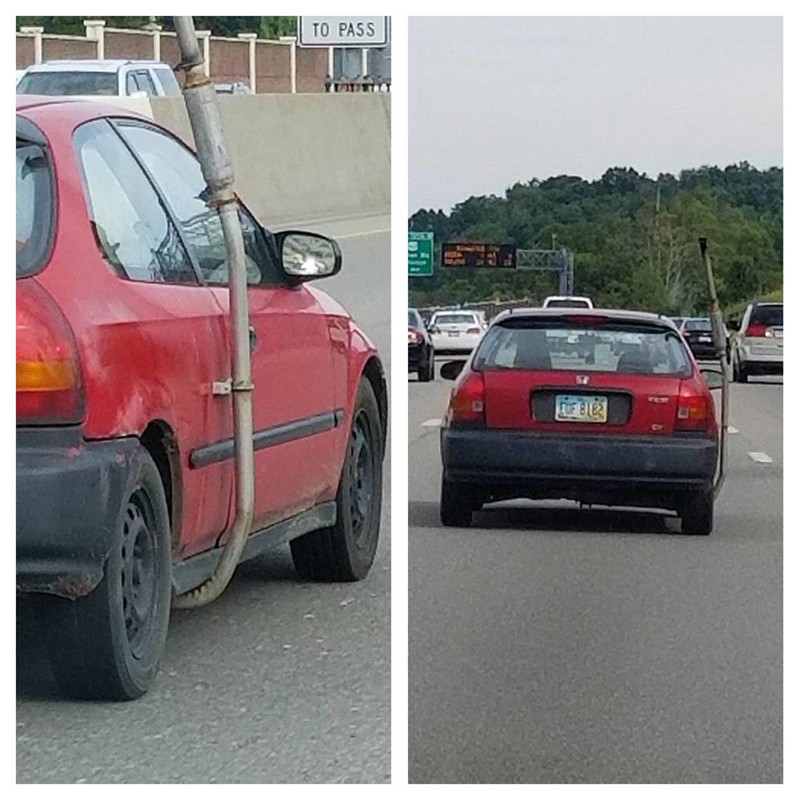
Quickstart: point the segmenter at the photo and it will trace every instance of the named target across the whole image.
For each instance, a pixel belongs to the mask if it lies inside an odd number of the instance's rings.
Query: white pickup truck
[[[181,96],[180,86],[170,66],[161,62],[142,60],[93,60],[87,59],[50,61],[28,67],[23,76],[17,82],[17,94],[61,96],[68,95],[116,97],[144,97]]]

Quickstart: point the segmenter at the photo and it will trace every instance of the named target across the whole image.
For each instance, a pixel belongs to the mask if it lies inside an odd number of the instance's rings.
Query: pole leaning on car
[[[232,374],[231,390],[233,407],[236,511],[233,526],[215,573],[198,587],[176,598],[173,605],[180,608],[198,607],[211,602],[224,591],[238,564],[252,524],[254,501],[254,469],[251,365],[249,343],[246,265],[238,202],[233,190],[234,176],[232,163],[224,140],[220,113],[214,86],[203,70],[204,61],[198,42],[192,17],[175,16],[174,23],[181,54],[180,68],[186,73],[183,94],[203,174],[209,189],[209,205],[218,210],[225,241],[229,271],[229,295]]]
[[[714,497],[718,496],[724,481],[727,463],[728,408],[729,404],[729,386],[726,359],[726,335],[722,315],[717,296],[711,258],[706,237],[699,237],[700,252],[703,258],[711,302],[710,316],[712,325],[712,335],[717,357],[720,361],[722,380],[720,453],[719,471],[714,488]]]

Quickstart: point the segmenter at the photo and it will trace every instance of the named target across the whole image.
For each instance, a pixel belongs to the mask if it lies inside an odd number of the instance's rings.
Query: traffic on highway
[[[730,18],[425,18],[410,22],[408,269],[409,782],[413,784],[780,784],[783,780],[783,180],[781,140],[746,122],[745,104],[781,125],[781,59],[756,42],[780,43],[781,27]]]

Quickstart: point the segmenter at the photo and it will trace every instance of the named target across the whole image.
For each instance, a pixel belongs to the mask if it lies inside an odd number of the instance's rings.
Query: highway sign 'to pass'
[[[389,43],[389,16],[341,17],[317,16],[298,16],[298,44],[303,47],[332,47],[377,48],[386,47]]]
[[[408,231],[408,275],[418,277],[433,275],[434,246],[434,234],[430,232],[422,232]]]

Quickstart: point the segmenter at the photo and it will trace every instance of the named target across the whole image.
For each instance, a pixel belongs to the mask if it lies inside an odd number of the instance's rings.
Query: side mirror
[[[705,368],[700,370],[701,373],[705,379],[708,386],[711,390],[721,389],[723,385],[723,374],[718,370]]]
[[[282,269],[291,282],[298,283],[334,275],[341,270],[341,252],[337,243],[333,240],[318,234],[299,231],[286,231],[274,235]]]
[[[441,366],[440,373],[441,377],[446,380],[455,380],[461,372],[467,362],[466,359],[456,360],[447,362]]]

